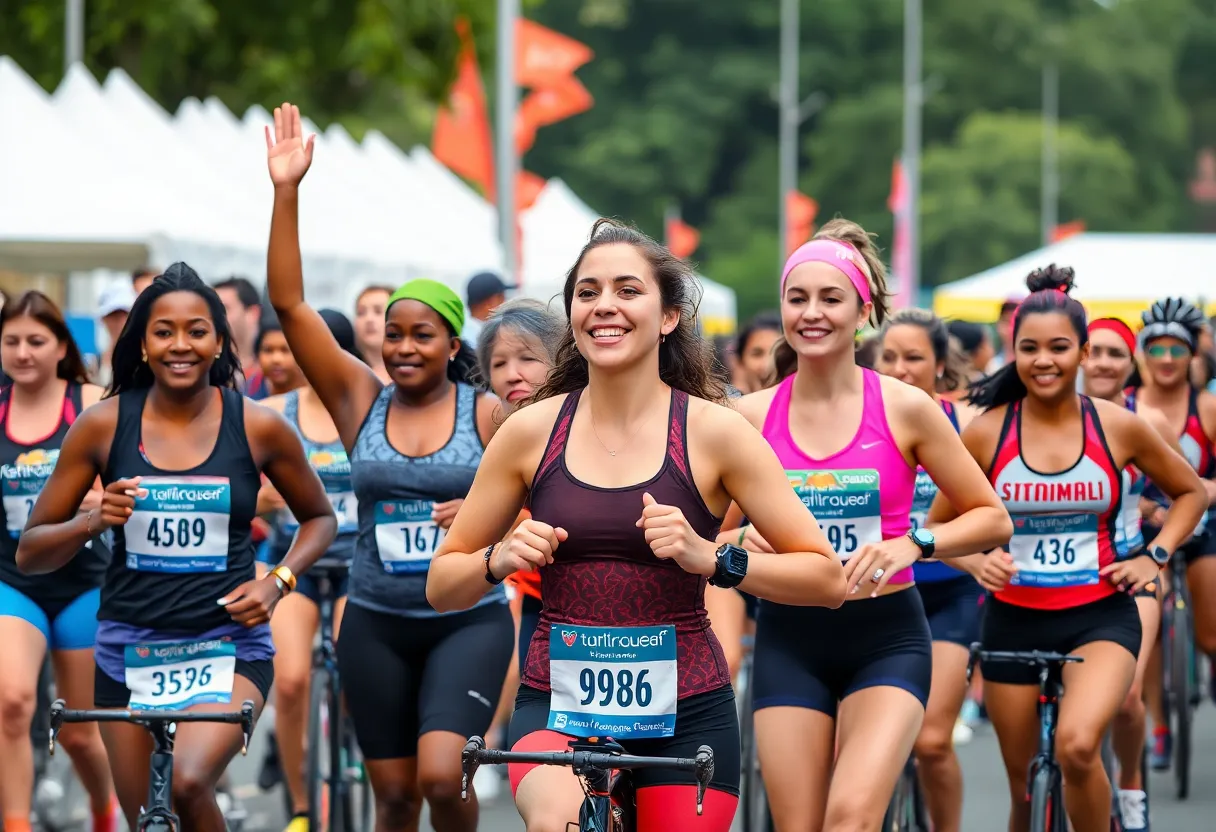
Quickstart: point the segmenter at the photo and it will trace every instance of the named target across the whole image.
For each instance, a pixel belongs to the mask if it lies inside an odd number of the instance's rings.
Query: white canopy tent
[[[1020,298],[1026,295],[1025,277],[1034,270],[1052,264],[1072,267],[1076,273],[1076,288],[1072,294],[1084,303],[1091,317],[1115,316],[1136,324],[1141,312],[1160,296],[1171,295],[1206,304],[1210,313],[1216,309],[1216,234],[1141,234],[1083,233],[1030,253],[973,276],[940,286],[934,293],[934,309],[940,316],[988,323],[997,319],[1001,303],[1010,298]]]
[[[547,301],[560,298],[566,274],[587,241],[594,223],[600,216],[575,195],[561,179],[550,179],[529,211],[525,212],[522,218],[524,248],[522,294]],[[734,331],[736,324],[735,294],[731,289],[699,276],[704,291],[698,315],[702,329],[707,335],[728,334]]]

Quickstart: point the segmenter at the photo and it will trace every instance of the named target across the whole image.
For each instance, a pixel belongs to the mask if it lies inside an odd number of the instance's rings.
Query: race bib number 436
[[[591,627],[556,624],[551,627],[550,646],[551,709],[547,726],[552,730],[579,737],[643,738],[668,737],[674,735],[678,689],[676,635],[674,626],[634,627]]]
[[[1014,515],[1014,534],[1010,543],[1010,553],[1019,572],[1010,580],[1013,585],[1055,588],[1097,584],[1099,576],[1098,517],[1091,513],[1074,514]]]
[[[182,709],[201,703],[227,703],[231,701],[236,658],[235,646],[231,642],[213,640],[200,642],[138,644],[125,647],[124,656],[126,686],[131,693],[129,704],[131,709]]]
[[[134,511],[123,528],[128,569],[156,572],[221,572],[227,569],[231,499],[231,487],[227,477],[144,477],[139,484],[146,496],[136,498]]]
[[[826,534],[831,545],[842,561],[847,560],[864,544],[882,542],[882,535],[879,472],[872,469],[850,470],[786,470],[789,481]]]

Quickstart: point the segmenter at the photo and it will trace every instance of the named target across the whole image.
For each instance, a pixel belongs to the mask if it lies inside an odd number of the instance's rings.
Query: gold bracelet
[[[287,587],[290,592],[296,590],[297,579],[290,569],[284,565],[280,564],[271,570],[269,574],[279,579]]]

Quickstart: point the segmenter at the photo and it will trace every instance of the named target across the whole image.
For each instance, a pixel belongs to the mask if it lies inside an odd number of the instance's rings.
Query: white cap
[[[115,312],[129,312],[136,298],[135,292],[129,281],[111,284],[103,289],[98,299],[98,309],[97,318],[102,319]]]

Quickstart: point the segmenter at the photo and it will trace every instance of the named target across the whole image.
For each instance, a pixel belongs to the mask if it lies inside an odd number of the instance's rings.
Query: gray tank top
[[[350,575],[349,602],[382,613],[417,618],[440,616],[426,601],[425,588],[430,562],[445,533],[431,519],[432,504],[465,497],[470,489],[484,450],[476,426],[476,390],[466,384],[457,384],[455,427],[447,443],[439,451],[424,457],[407,457],[392,447],[386,435],[386,421],[394,386],[389,384],[380,392],[361,428],[350,456],[353,487],[358,505],[359,530]],[[500,585],[486,594],[477,606],[506,602],[504,586]]]

